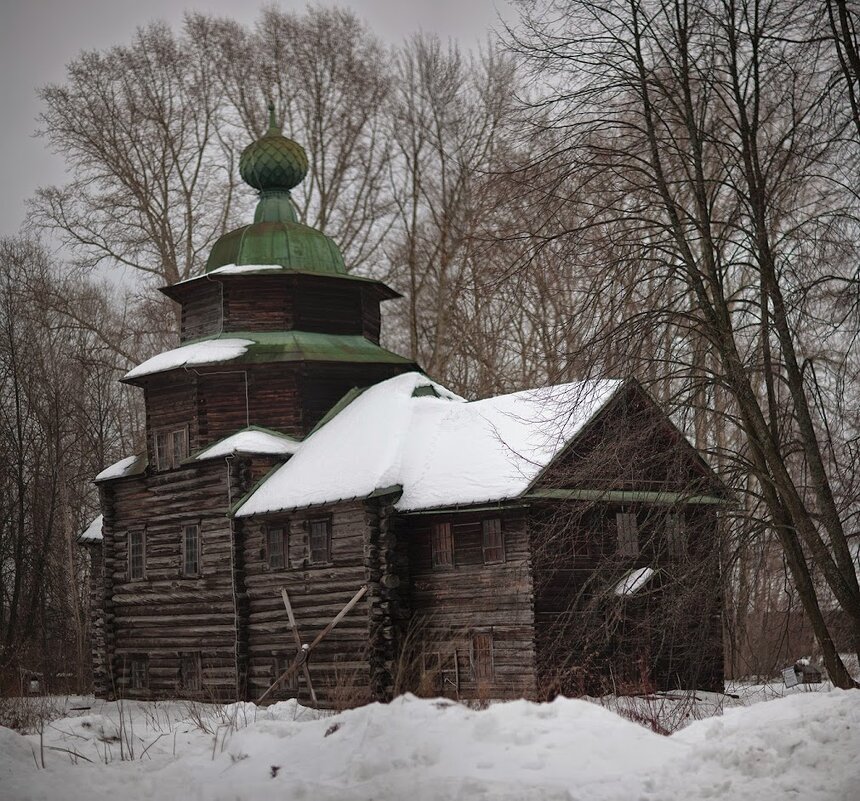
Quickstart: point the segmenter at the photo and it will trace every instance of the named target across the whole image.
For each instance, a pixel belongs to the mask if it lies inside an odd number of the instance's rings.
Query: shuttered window
[[[148,657],[144,655],[132,657],[131,662],[131,688],[134,690],[144,690],[148,688]]]
[[[310,563],[327,563],[331,561],[331,521],[327,519],[320,520],[311,520],[309,526],[309,559]]]
[[[273,657],[271,680],[273,682],[286,672],[292,663],[292,658],[286,655],[277,655]],[[275,692],[294,691],[298,690],[298,670],[294,670],[290,676],[284,681],[279,684]]]
[[[483,560],[485,564],[505,562],[505,557],[504,538],[502,528],[502,522],[500,518],[493,518],[482,521],[483,553]]]
[[[285,527],[269,527],[266,532],[266,541],[267,561],[269,568],[274,570],[283,569],[288,566],[288,547],[287,532]]]
[[[183,560],[183,567],[182,572],[184,576],[196,576],[200,574],[201,556],[201,543],[199,526],[195,524],[183,526],[183,546],[182,550]]]
[[[491,631],[473,632],[471,646],[471,661],[473,678],[476,682],[492,680],[494,675],[493,652],[493,636]]]
[[[163,429],[155,432],[155,450],[156,464],[158,471],[177,468],[188,455],[188,432],[186,427],[171,429]]]
[[[687,537],[683,514],[679,513],[674,513],[667,516],[666,523],[666,534],[668,547],[670,556],[675,559],[683,559],[687,553]]]
[[[144,578],[145,574],[145,534],[143,530],[129,531],[128,538],[128,552],[129,576],[130,580],[140,580]]]
[[[635,513],[628,513],[620,512],[616,514],[616,521],[618,541],[618,554],[625,557],[636,557],[639,553],[639,544],[637,520]]]
[[[202,688],[202,684],[200,654],[197,652],[187,652],[180,655],[180,688],[184,690],[193,691],[197,691]]]
[[[454,564],[454,549],[452,529],[451,524],[446,522],[433,524],[431,530],[431,564],[433,568],[442,567],[452,567]]]

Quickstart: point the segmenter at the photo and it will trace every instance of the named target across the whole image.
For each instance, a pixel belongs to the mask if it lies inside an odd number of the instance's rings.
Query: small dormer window
[[[184,426],[180,428],[158,430],[154,434],[156,467],[160,471],[176,469],[188,455],[188,429]]]

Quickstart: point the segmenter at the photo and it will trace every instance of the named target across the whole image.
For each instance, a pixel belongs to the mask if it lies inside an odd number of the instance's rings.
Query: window
[[[459,676],[457,658],[457,650],[447,652],[424,652],[422,663],[422,686],[423,691],[456,697],[459,692]]]
[[[674,513],[667,516],[666,525],[666,531],[669,553],[672,558],[679,559],[683,559],[686,555],[687,549],[686,532],[683,515],[682,513]]]
[[[273,682],[285,672],[289,668],[292,663],[292,658],[285,655],[274,655],[272,663],[271,683]],[[294,670],[290,676],[278,685],[277,690],[297,691],[298,687],[298,680],[299,670]]]
[[[471,661],[473,678],[476,682],[492,680],[494,675],[493,654],[493,636],[491,631],[475,632],[472,637],[471,650]]]
[[[129,576],[130,580],[140,580],[144,578],[145,574],[145,533],[141,530],[129,532],[128,539],[128,550]]]
[[[155,449],[156,465],[158,470],[166,470],[178,467],[188,454],[188,434],[186,426],[178,429],[160,430],[155,432]]]
[[[624,513],[620,512],[616,514],[616,521],[618,541],[618,552],[621,556],[630,557],[636,557],[639,553],[638,531],[636,515],[633,513]]]
[[[502,523],[500,518],[495,518],[482,521],[483,545],[483,560],[485,564],[504,562],[505,560],[504,538],[502,528]]]
[[[322,520],[314,520],[310,521],[309,545],[309,559],[310,563],[327,563],[331,561],[331,521],[327,519]]]
[[[182,574],[185,576],[196,576],[200,574],[201,556],[201,543],[199,527],[197,524],[183,526],[182,559],[183,563]]]
[[[144,690],[148,688],[148,657],[144,656],[136,656],[131,658],[131,688],[134,690]]]
[[[431,530],[431,566],[435,568],[438,567],[452,567],[454,564],[454,549],[451,523],[441,523],[433,524]]]
[[[288,567],[288,537],[286,527],[271,527],[266,529],[266,551],[268,567],[271,569],[283,569]]]
[[[184,690],[197,691],[202,688],[200,654],[197,652],[187,652],[180,655],[180,688]]]

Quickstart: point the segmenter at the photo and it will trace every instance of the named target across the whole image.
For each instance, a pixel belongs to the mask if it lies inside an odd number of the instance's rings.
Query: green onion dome
[[[229,265],[278,265],[291,270],[343,275],[347,272],[339,249],[333,241],[321,232],[299,222],[289,191],[300,183],[308,172],[308,158],[301,145],[282,135],[274,119],[274,106],[269,104],[270,125],[266,134],[245,148],[240,158],[239,171],[244,181],[260,192],[253,223],[224,234],[214,245],[206,265],[207,272]]]
[[[247,146],[241,155],[239,169],[242,179],[251,186],[261,191],[272,190],[289,191],[303,181],[308,171],[308,158],[302,146],[282,134],[275,121],[274,106],[269,104],[269,128],[264,136]]]

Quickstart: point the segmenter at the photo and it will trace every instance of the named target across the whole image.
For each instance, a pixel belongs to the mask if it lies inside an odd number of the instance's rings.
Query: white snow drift
[[[520,701],[496,704],[481,712],[447,701],[401,697],[389,705],[374,704],[319,720],[290,701],[265,709],[247,703],[223,708],[207,717],[201,705],[125,703],[122,721],[114,704],[102,704],[84,717],[60,719],[45,727],[44,741],[0,728],[0,797],[5,801],[92,801],[190,799],[197,801],[268,801],[272,799],[306,799],[316,801],[427,801],[434,799],[641,801],[684,801],[707,798],[728,801],[855,801],[860,783],[860,691],[797,692],[794,696],[726,711],[725,715],[696,722],[670,737],[661,736],[587,701],[559,699],[547,705]],[[118,738],[125,732],[124,762]]]

